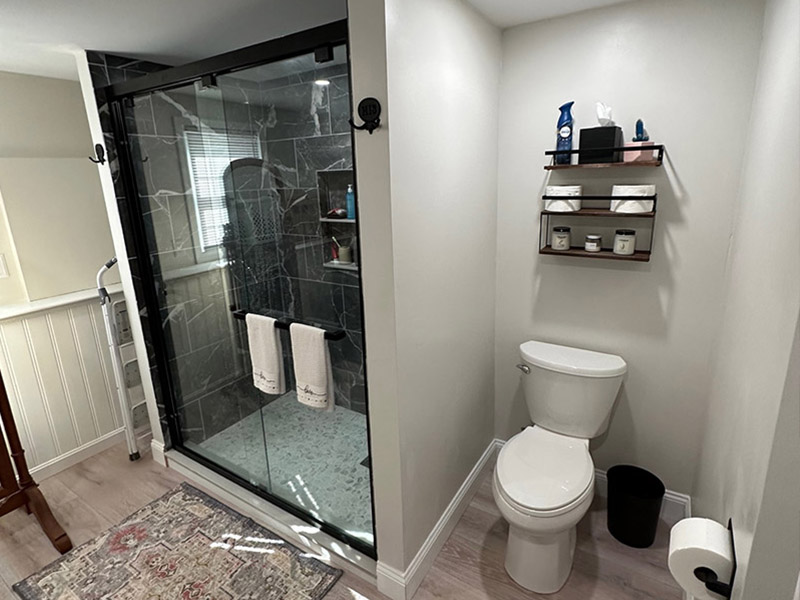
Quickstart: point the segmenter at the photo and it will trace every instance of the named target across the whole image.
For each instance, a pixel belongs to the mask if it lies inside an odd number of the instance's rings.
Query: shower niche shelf
[[[321,217],[320,220],[321,223],[328,223],[355,224],[357,219],[351,219],[343,218],[341,219],[337,218]]]
[[[346,271],[357,272],[359,271],[359,267],[357,263],[343,263],[336,261],[330,261],[323,263],[323,267],[329,269],[343,270]]]

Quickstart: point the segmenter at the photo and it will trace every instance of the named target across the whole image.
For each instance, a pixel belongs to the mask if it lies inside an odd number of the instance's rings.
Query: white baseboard
[[[35,480],[39,481],[52,476],[109,448],[124,440],[125,436],[125,432],[124,428],[120,428],[102,436],[90,442],[36,466],[31,468],[30,471]]]
[[[669,523],[674,523],[682,519],[691,517],[691,497],[681,493],[667,490],[663,499],[661,514],[663,520]],[[595,494],[606,499],[608,492],[608,485],[607,474],[605,470],[595,469]]]
[[[378,590],[393,600],[410,600],[427,574],[440,550],[449,537],[477,490],[482,472],[492,461],[503,442],[495,438],[488,446],[459,488],[412,561],[404,572],[379,561],[376,570]]]
[[[165,452],[165,447],[164,443],[152,438],[150,444],[153,460],[158,464],[164,467],[169,467],[166,457]]]

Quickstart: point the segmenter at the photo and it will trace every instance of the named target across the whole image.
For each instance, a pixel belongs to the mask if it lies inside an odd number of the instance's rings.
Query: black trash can
[[[631,547],[646,548],[652,545],[655,539],[665,488],[660,479],[651,473],[638,467],[627,465],[616,465],[607,471],[608,485],[607,525],[609,531],[617,540]]]

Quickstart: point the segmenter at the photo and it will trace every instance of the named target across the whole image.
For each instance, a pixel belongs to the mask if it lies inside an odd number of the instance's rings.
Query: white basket
[[[565,200],[544,200],[544,209],[553,212],[574,212],[580,210],[582,204],[580,199],[565,199],[574,196],[581,196],[582,192],[582,186],[578,185],[571,186],[546,186],[545,195],[550,196],[564,196]]]
[[[654,204],[654,200],[611,200],[610,211],[622,213],[644,213],[653,211]],[[655,196],[655,185],[613,185],[612,192],[612,196]]]

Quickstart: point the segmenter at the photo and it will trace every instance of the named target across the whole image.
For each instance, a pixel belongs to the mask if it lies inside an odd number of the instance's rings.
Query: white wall
[[[800,304],[800,241],[796,233],[800,217],[800,115],[797,110],[800,103],[800,6],[797,0],[769,0],[766,11],[758,77],[749,129],[748,148],[738,195],[739,207],[731,248],[727,281],[727,303],[710,382],[708,419],[704,433],[704,446],[693,493],[697,513],[722,521],[733,518],[737,544],[737,594],[741,594],[748,567],[752,538],[759,516],[776,423],[788,369],[798,367],[789,360]]]
[[[376,545],[380,561],[399,569],[403,568],[404,545],[402,484],[399,419],[400,402],[398,397],[396,343],[395,294],[389,164],[389,133],[391,127],[385,116],[392,110],[388,102],[386,51],[386,18],[384,2],[369,0],[348,0],[353,103],[364,97],[374,97],[381,102],[384,112],[383,125],[371,135],[360,132],[355,136],[354,153],[359,200],[358,217],[364,319],[365,351],[367,366],[367,387],[369,402],[370,448],[373,482],[374,521],[376,532]]]
[[[3,308],[0,314],[0,368],[29,467],[42,478],[64,468],[120,439],[118,433],[122,424],[100,306],[93,295],[59,305],[15,315],[13,309]],[[131,398],[135,402],[142,389],[133,388]]]
[[[404,559],[409,564],[449,502],[493,437],[494,252],[496,229],[496,160],[498,89],[500,70],[500,32],[461,0],[393,0],[388,2],[387,48],[390,134],[391,181],[401,453],[403,463]]]
[[[800,511],[797,506],[800,495],[800,470],[797,465],[800,460],[800,322],[795,333],[788,373],[780,405],[761,507],[753,539],[752,549],[740,598],[748,600],[781,600],[790,598],[798,582],[798,571],[800,567]]]
[[[620,462],[633,463],[656,472],[670,489],[689,493],[702,441],[708,365],[724,298],[724,270],[745,143],[759,47],[762,3],[748,0],[669,1],[642,0],[509,29],[504,32],[500,114],[496,332],[496,434],[506,439],[529,422],[516,369],[519,343],[532,338],[621,354],[630,367],[607,435],[591,444],[596,465],[603,469]],[[653,142],[666,144],[669,159],[663,168],[553,171],[548,183],[582,183],[587,193],[609,193],[612,183],[656,183],[659,200],[652,262],[641,264],[538,255],[539,197],[547,180],[544,151],[554,146],[559,104],[575,99],[576,129],[595,126],[594,104],[600,100],[614,107],[614,117],[630,140],[636,118],[643,118]]]
[[[10,278],[0,280],[0,367],[28,462],[42,478],[120,440],[121,421],[100,307],[94,289],[97,269],[114,254],[96,167],[87,160],[93,149],[80,86],[74,82],[0,72],[0,234],[0,248],[9,266]],[[133,389],[131,398],[135,404],[142,389]],[[105,283],[119,280],[111,273]]]

